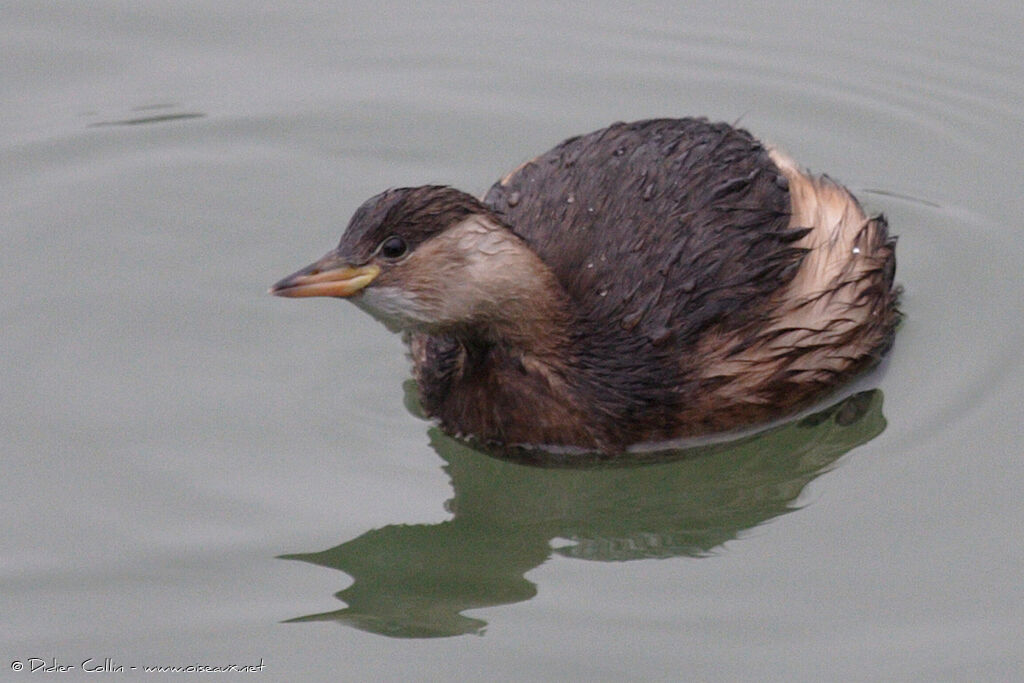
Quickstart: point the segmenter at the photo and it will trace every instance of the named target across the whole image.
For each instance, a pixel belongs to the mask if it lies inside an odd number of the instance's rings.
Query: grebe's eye
[[[398,236],[390,236],[383,241],[379,248],[379,252],[384,258],[392,260],[400,258],[406,254],[408,250],[405,240]]]

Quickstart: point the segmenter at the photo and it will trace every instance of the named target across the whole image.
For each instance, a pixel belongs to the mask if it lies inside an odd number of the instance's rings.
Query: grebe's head
[[[521,239],[512,233],[491,209],[466,193],[442,185],[388,190],[368,200],[354,214],[337,248],[316,262],[276,283],[269,291],[283,297],[346,297],[394,330],[444,332],[472,330],[485,334],[494,327],[507,327],[523,316],[530,317],[528,310],[539,288],[555,286],[553,276]]]

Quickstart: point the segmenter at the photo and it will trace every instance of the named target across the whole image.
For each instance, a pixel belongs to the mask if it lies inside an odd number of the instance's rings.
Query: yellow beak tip
[[[269,294],[290,298],[317,297],[321,296],[334,297],[349,297],[359,292],[372,282],[380,273],[380,268],[375,265],[358,266],[338,265],[331,264],[331,267],[321,268],[321,261],[312,266],[302,270],[278,282],[269,289]]]

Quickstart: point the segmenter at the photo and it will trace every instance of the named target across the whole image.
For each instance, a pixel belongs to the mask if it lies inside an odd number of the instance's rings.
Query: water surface
[[[3,670],[34,657],[79,667],[87,656],[128,666],[258,664],[276,678],[666,679],[738,680],[1013,679],[1023,675],[1022,400],[1021,164],[1024,12],[1018,3],[835,7],[796,2],[689,8],[670,3],[450,7],[424,2],[360,8],[312,3],[36,3],[11,1],[0,12],[0,166],[3,288],[0,351],[3,543],[0,570]],[[362,200],[389,186],[444,182],[478,194],[512,167],[567,137],[621,120],[694,114],[738,122],[809,166],[844,181],[900,235],[898,272],[907,316],[890,361],[850,398],[761,436],[671,461],[632,468],[541,469],[487,458],[440,434],[404,408],[408,370],[400,341],[355,308],[334,301],[288,302],[265,296],[267,285],[328,249]]]

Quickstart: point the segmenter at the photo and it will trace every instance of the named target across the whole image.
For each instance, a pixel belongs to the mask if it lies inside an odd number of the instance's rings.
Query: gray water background
[[[8,2],[0,8],[0,465],[0,672],[33,657],[76,667],[60,680],[77,678],[86,657],[125,666],[258,664],[275,679],[379,680],[1010,680],[1024,676],[1022,346],[1024,7],[1019,3],[504,3],[500,4],[252,2]],[[408,369],[400,341],[354,307],[331,301],[291,302],[265,296],[266,286],[330,248],[362,200],[389,186],[444,182],[478,194],[509,169],[567,137],[621,120],[697,114],[739,123],[809,166],[844,181],[900,235],[898,269],[907,317],[888,365],[862,384],[871,393],[812,420],[739,446],[678,463],[613,471],[540,470],[495,461],[445,439],[403,406]]]

